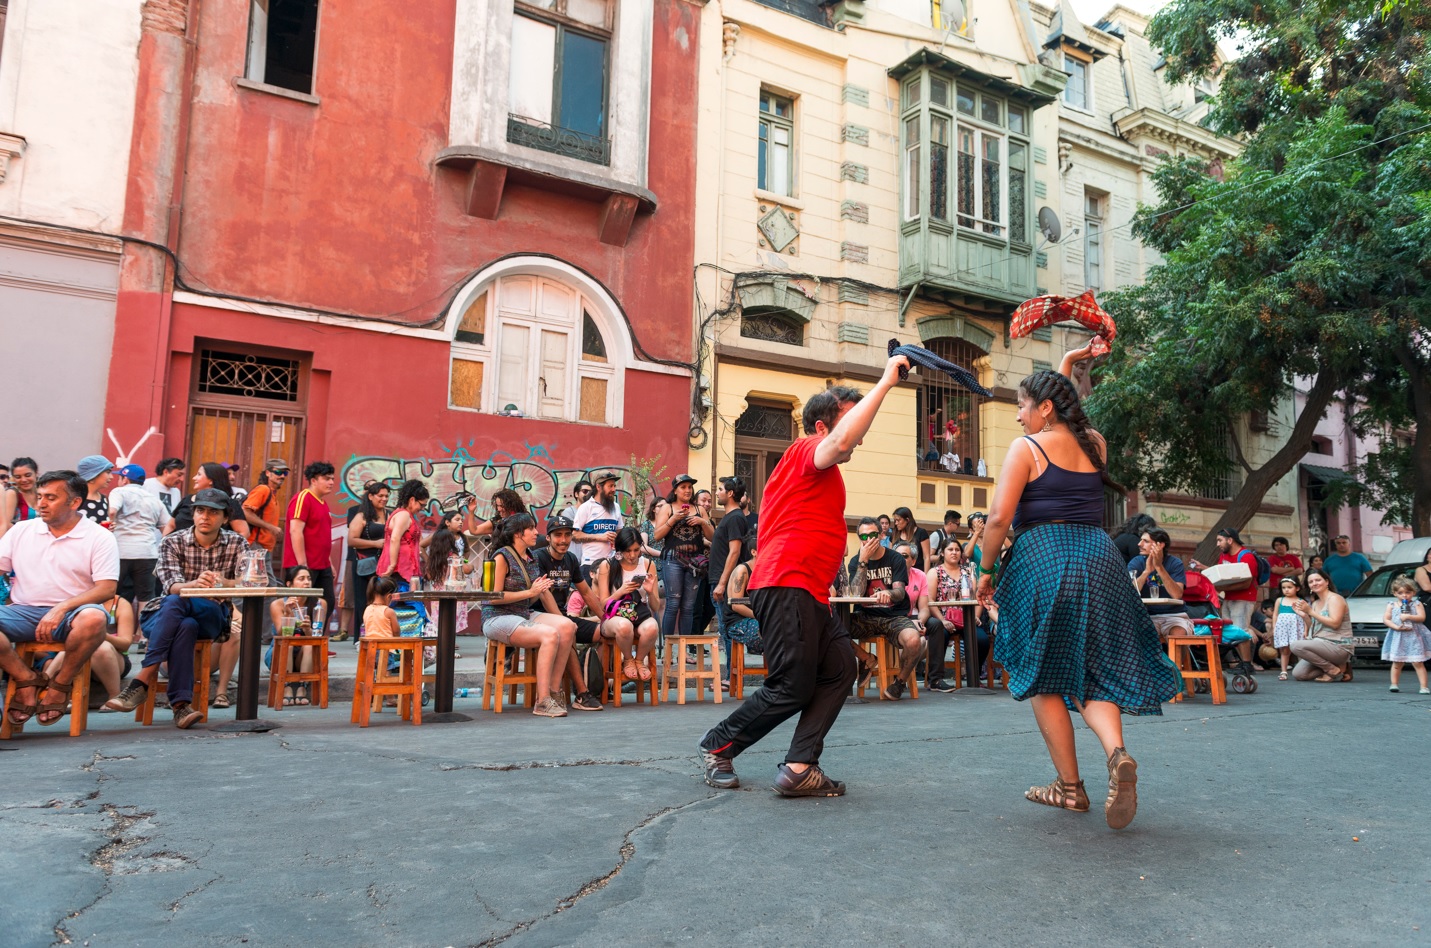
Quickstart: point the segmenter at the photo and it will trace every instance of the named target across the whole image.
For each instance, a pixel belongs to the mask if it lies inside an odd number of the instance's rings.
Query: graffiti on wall
[[[558,467],[551,452],[555,445],[525,443],[515,454],[496,450],[483,458],[472,455],[474,440],[448,448],[439,442],[442,457],[352,456],[341,468],[340,487],[355,501],[362,496],[364,483],[374,480],[388,484],[394,490],[408,479],[419,479],[426,485],[432,497],[431,508],[451,511],[468,502],[476,516],[486,519],[493,515],[492,495],[503,489],[515,490],[540,523],[572,502],[572,492],[576,482],[608,470],[618,474],[618,499],[625,509],[635,488],[630,469],[624,465],[566,468]]]

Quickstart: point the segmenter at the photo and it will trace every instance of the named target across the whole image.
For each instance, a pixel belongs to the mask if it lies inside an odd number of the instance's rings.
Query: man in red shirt
[[[306,466],[303,473],[308,486],[291,499],[287,508],[287,541],[284,546],[283,561],[286,581],[291,581],[299,567],[307,567],[314,586],[322,589],[327,615],[332,617],[335,604],[334,574],[331,562],[332,538],[332,515],[326,500],[335,487],[335,468],[326,461],[316,461]]]
[[[1223,617],[1230,620],[1232,624],[1253,635],[1252,616],[1256,609],[1259,598],[1257,579],[1259,566],[1255,552],[1242,544],[1238,531],[1232,528],[1223,528],[1218,534],[1216,541],[1219,554],[1218,564],[1239,562],[1249,567],[1253,578],[1247,587],[1239,589],[1226,589],[1221,591],[1224,602]],[[1253,641],[1249,640],[1238,644],[1238,654],[1245,663],[1252,664]],[[1195,561],[1194,568],[1199,568]]]
[[[793,715],[800,714],[790,748],[773,788],[783,796],[837,796],[845,793],[845,785],[826,776],[818,764],[825,736],[834,723],[855,678],[856,664],[848,633],[831,612],[828,591],[841,566],[848,534],[844,519],[845,487],[837,466],[848,461],[870,427],[885,395],[898,383],[900,370],[910,367],[905,356],[890,358],[882,378],[865,398],[854,388],[835,386],[812,397],[803,408],[803,437],[788,448],[765,485],[759,531],[760,555],[749,583],[752,607],[764,638],[767,673],[763,687],[700,740],[706,782],[713,787],[732,790],[740,785],[732,764],[735,757]]]

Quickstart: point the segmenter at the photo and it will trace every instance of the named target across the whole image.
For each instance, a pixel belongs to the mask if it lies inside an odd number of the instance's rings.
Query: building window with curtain
[[[779,196],[794,196],[794,100],[762,90],[759,101],[759,123],[757,185],[759,189]]]
[[[604,0],[551,0],[545,5],[516,4],[513,18],[507,138],[509,142],[598,164],[610,164],[610,140],[607,126],[609,57],[612,9]]]
[[[1085,288],[1097,293],[1104,288],[1105,270],[1104,261],[1105,242],[1104,223],[1106,196],[1092,191],[1086,191],[1085,196],[1084,251]]]

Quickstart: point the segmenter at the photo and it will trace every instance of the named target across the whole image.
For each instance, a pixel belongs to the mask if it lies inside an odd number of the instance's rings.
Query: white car
[[[1431,548],[1431,537],[1399,541],[1388,555],[1384,565],[1374,571],[1347,597],[1353,630],[1355,654],[1358,659],[1380,661],[1382,642],[1387,631],[1382,621],[1386,605],[1391,598],[1389,587],[1392,580],[1398,576],[1412,577],[1417,567],[1424,562],[1427,550]]]

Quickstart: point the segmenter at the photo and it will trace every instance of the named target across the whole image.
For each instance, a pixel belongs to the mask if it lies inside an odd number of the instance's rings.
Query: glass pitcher
[[[456,554],[450,554],[447,560],[447,567],[444,582],[444,588],[451,590],[462,589],[464,579],[461,557]]]

